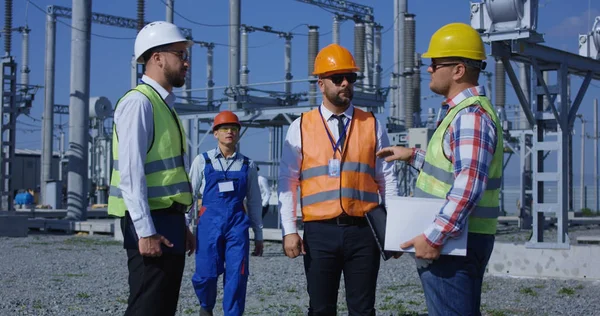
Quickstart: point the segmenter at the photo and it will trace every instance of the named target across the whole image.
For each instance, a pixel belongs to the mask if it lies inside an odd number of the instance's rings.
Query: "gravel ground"
[[[0,298],[0,315],[122,315],[125,310],[128,291],[126,283],[126,257],[120,243],[107,236],[85,236],[30,233],[26,238],[0,238],[0,270]],[[485,315],[600,315],[600,281],[587,281],[486,277],[483,288],[482,309]],[[251,274],[249,284],[246,311],[247,315],[301,315],[305,313],[308,300],[305,287],[302,259],[290,260],[282,255],[280,243],[266,243],[264,256],[260,258],[252,257],[250,265]],[[378,286],[377,303],[378,315],[426,315],[423,292],[421,288],[412,258],[404,256],[399,259],[382,262]],[[191,285],[194,262],[192,257],[186,263],[178,310],[178,315],[198,315],[199,307]],[[528,232],[519,233],[506,228],[497,239],[514,242],[526,237]],[[339,298],[339,314],[346,314],[342,283]],[[580,228],[579,234],[599,233],[599,229]],[[215,315],[223,314],[218,302]]]

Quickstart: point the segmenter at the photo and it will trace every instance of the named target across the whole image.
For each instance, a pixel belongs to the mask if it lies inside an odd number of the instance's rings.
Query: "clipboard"
[[[430,198],[404,197],[395,196],[393,197],[386,197],[386,201],[388,209],[384,249],[387,251],[392,251],[415,252],[414,247],[406,249],[401,249],[400,244],[410,240],[425,231],[429,225],[433,222],[446,202],[446,199]],[[441,251],[441,255],[466,256],[467,248],[467,236],[468,218],[464,224],[465,229],[461,235],[455,238],[448,238]]]
[[[384,249],[386,232],[387,211],[386,210],[385,205],[381,204],[367,212],[365,216],[374,236],[376,242],[378,246],[383,260],[385,261],[389,259],[394,256],[398,252],[392,251],[388,251]]]

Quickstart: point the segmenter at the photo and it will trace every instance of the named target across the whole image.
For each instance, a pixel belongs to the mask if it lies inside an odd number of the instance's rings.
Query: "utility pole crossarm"
[[[367,6],[355,3],[349,1],[339,0],[295,0],[297,1],[318,6],[321,7],[335,10],[339,12],[343,12],[357,15],[362,16],[374,16],[374,11],[372,7]]]

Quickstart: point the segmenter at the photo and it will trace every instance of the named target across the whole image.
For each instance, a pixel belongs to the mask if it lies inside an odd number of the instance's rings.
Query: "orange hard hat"
[[[330,44],[322,49],[315,58],[314,69],[313,75],[322,75],[327,73],[334,74],[332,73],[355,72],[361,70],[357,67],[353,57],[349,50],[337,44]]]
[[[237,115],[230,111],[226,110],[225,110],[216,115],[213,124],[213,130],[214,130],[220,125],[229,124],[233,124],[237,125],[241,128],[241,124]]]

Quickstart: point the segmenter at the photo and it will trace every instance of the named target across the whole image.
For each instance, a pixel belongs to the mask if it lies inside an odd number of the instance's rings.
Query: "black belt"
[[[151,212],[157,213],[168,214],[183,214],[187,212],[189,207],[189,206],[175,202],[172,205],[167,208],[161,209],[152,210]]]
[[[367,225],[368,223],[366,219],[366,217],[361,217],[344,215],[340,215],[340,216],[331,219],[321,220],[319,222],[330,224],[334,224],[338,226],[358,226]]]

